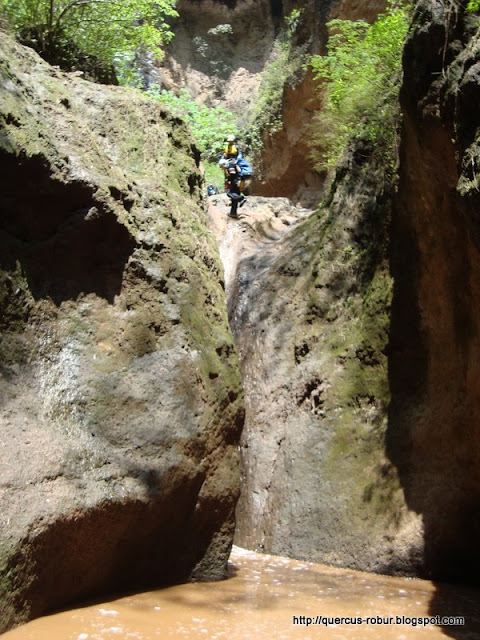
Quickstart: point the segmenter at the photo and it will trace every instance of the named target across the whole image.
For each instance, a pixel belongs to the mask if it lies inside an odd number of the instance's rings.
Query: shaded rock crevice
[[[75,300],[80,293],[93,293],[111,302],[120,293],[124,269],[135,246],[135,240],[126,227],[120,223],[105,201],[97,198],[94,185],[82,183],[56,181],[51,179],[51,168],[43,164],[41,158],[24,158],[19,161],[4,152],[0,161],[6,181],[0,197],[0,206],[4,214],[1,225],[2,245],[1,267],[8,271],[20,265],[29,290],[35,299],[50,298],[58,305],[65,300]]]

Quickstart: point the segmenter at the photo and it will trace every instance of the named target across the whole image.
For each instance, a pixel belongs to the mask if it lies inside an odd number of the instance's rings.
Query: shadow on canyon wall
[[[57,306],[66,299],[74,299],[81,293],[94,293],[111,302],[120,291],[125,265],[136,244],[125,227],[95,194],[95,187],[87,182],[77,181],[66,183],[59,180],[52,180],[51,169],[40,157],[21,157],[13,162],[10,154],[0,153],[0,170],[4,181],[0,196],[2,248],[1,266],[8,271],[14,271],[19,264],[35,300],[49,296]]]
[[[430,330],[435,323],[432,313],[417,297],[424,266],[420,249],[412,230],[397,225],[394,236],[401,241],[396,246],[410,249],[393,251],[392,266],[395,278],[389,348],[389,379],[391,398],[386,444],[387,455],[397,470],[408,508],[422,516],[425,546],[411,562],[421,577],[435,581],[436,591],[430,605],[430,616],[465,616],[467,626],[441,626],[448,637],[462,639],[471,637],[472,630],[480,631],[477,606],[480,563],[478,540],[480,529],[480,499],[476,485],[475,458],[475,420],[468,389],[472,366],[467,359],[474,340],[472,320],[463,306],[451,307],[452,344],[459,360],[453,363],[452,346],[444,342],[444,358],[442,375],[442,342],[438,331]],[[452,298],[461,296],[459,278],[453,278],[441,304],[452,306]],[[452,609],[449,583],[457,584],[455,591],[461,594],[454,606],[462,602],[462,610]],[[441,324],[443,319],[441,314],[436,320]],[[468,264],[464,276],[468,281]],[[456,257],[463,255],[460,247]]]
[[[442,582],[456,583],[460,592],[465,589],[465,607],[479,592],[459,585],[479,586],[480,560],[478,541],[480,530],[479,400],[480,376],[478,357],[480,346],[480,257],[478,235],[478,213],[480,202],[478,187],[478,112],[471,111],[480,94],[477,42],[479,17],[465,9],[464,3],[453,4],[438,0],[418,0],[403,55],[404,79],[400,97],[404,118],[400,156],[398,195],[393,216],[391,270],[395,282],[392,307],[389,352],[389,380],[392,397],[386,441],[387,454],[398,472],[408,508],[421,516],[423,523],[423,552],[419,552],[417,563],[421,576],[435,580],[437,589],[431,604],[431,615],[474,617],[474,611],[451,611]],[[462,628],[444,626],[445,635],[456,638],[468,637]],[[480,621],[475,617],[476,632],[480,631]]]

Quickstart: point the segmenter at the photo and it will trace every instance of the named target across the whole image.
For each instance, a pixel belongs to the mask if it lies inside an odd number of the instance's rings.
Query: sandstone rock
[[[243,421],[242,391],[235,349],[227,321],[221,266],[204,211],[197,151],[191,146],[182,123],[133,90],[100,87],[49,67],[31,50],[17,46],[2,33],[0,57],[0,169],[2,177],[0,196],[0,413],[1,435],[0,516],[0,631],[66,603],[102,593],[189,579],[223,578],[234,530],[234,511],[239,489],[237,445]]]

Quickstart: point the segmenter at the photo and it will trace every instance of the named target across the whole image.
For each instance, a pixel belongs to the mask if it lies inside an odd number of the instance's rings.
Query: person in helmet
[[[246,197],[242,191],[244,184],[240,174],[240,170],[234,157],[228,160],[225,158],[220,161],[220,165],[223,169],[225,174],[225,191],[229,201],[230,211],[229,216],[234,217],[238,217],[237,210],[239,206],[242,207],[246,201]]]
[[[207,195],[210,196],[219,194],[219,189],[213,184],[209,184],[207,187]]]
[[[239,163],[243,162],[243,155],[237,144],[235,135],[231,134],[226,137],[226,144],[223,155],[219,162],[219,165],[225,173],[225,191],[230,201],[231,205],[230,216],[237,217],[237,208],[243,206],[247,200],[243,191],[245,184],[242,174],[242,168]]]
[[[231,134],[227,136],[226,145],[224,149],[223,159],[233,159],[231,158],[237,159],[242,156],[242,155],[236,143],[236,139],[235,135]]]

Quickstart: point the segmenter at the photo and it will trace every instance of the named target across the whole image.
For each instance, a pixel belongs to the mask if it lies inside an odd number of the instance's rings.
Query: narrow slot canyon
[[[478,530],[480,526],[480,284],[479,3],[420,0],[392,7],[383,0],[178,0],[168,21],[174,37],[163,43],[163,59],[135,51],[135,87],[97,84],[83,71],[48,64],[34,49],[15,40],[15,24],[0,16],[0,243],[0,631],[5,640],[222,639],[355,639],[480,638]],[[362,115],[330,166],[315,133],[322,129],[325,142],[337,125],[329,110],[329,84],[318,76],[344,20],[369,44],[396,9],[409,18],[398,51],[398,67],[387,81],[398,93],[382,95],[374,116],[386,124],[394,101],[395,125],[379,142],[368,123],[371,88],[360,94]],[[231,133],[253,168],[237,217],[231,217],[231,184],[218,163]],[[376,87],[377,70],[364,86]]]

